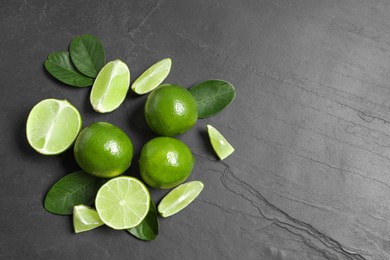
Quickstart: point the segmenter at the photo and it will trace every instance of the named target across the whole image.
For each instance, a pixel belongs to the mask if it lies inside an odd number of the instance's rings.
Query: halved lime
[[[146,70],[141,76],[136,79],[132,85],[131,89],[136,93],[139,94],[145,94],[151,91],[161,84],[161,83],[168,75],[170,71],[172,62],[170,58],[166,58],[156,63]]]
[[[234,152],[234,149],[230,144],[224,137],[217,129],[210,125],[207,125],[208,133],[212,146],[218,157],[222,160],[224,159]]]
[[[149,192],[143,183],[136,178],[125,176],[121,176],[112,179],[105,183],[99,190],[96,196],[95,203],[96,209],[100,217],[105,224],[110,227],[118,230],[131,228],[137,226],[146,216],[149,210],[150,197]]]
[[[45,99],[34,106],[27,119],[26,130],[27,139],[30,145],[37,151],[42,154],[51,155],[63,152],[70,147],[76,138],[82,126],[82,120],[79,111],[71,104],[67,100],[49,99]]]
[[[193,181],[180,185],[171,191],[163,198],[158,206],[158,210],[159,214],[163,217],[168,217],[177,213],[186,207],[199,195],[202,190],[204,186],[202,182],[198,181]]]
[[[98,227],[103,225],[104,224],[102,220],[100,218],[97,212],[97,211],[90,207],[85,205],[76,205],[78,206],[74,206],[73,213],[73,224],[75,233],[78,233],[91,230]]]
[[[110,112],[114,110],[119,107],[124,100],[127,94],[129,88],[130,80],[130,72],[126,64],[120,60],[116,60],[108,63],[103,67],[97,76],[93,85],[90,97],[90,101],[95,111],[102,113]]]

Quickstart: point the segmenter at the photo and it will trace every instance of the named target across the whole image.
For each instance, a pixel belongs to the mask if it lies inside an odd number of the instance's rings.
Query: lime
[[[108,178],[114,177],[119,175],[129,168],[133,155],[133,146],[131,141],[125,132],[118,127],[105,122],[97,122],[88,126],[81,131],[76,140],[74,147],[74,153],[76,161],[83,170],[97,177]]]
[[[158,210],[159,214],[163,217],[168,217],[177,213],[183,209],[187,206],[199,195],[202,190],[204,186],[202,182],[198,181],[193,181],[181,185],[177,187],[171,191],[163,198],[158,206]]]
[[[188,90],[180,86],[171,84],[162,84],[151,92],[148,97],[145,106],[145,117],[149,126],[155,133],[166,136],[174,136],[185,132],[194,126],[197,120],[198,114],[197,105],[195,100]]]
[[[179,140],[171,137],[157,137],[147,142],[142,149],[139,162],[141,176],[147,184],[154,188],[166,189],[171,188],[185,181],[191,173],[194,165],[194,158],[188,146]]]
[[[166,58],[156,63],[146,70],[140,77],[135,80],[131,87],[134,92],[138,94],[145,94],[151,91],[161,84],[161,83],[168,75],[170,71],[172,62],[170,58]]]
[[[224,159],[234,152],[234,149],[230,144],[224,137],[217,129],[210,125],[207,125],[208,132],[209,136],[212,146],[218,157],[222,160]]]
[[[126,64],[120,60],[116,60],[108,63],[104,66],[98,74],[92,88],[90,99],[92,105],[95,111],[102,113],[110,112],[116,109],[124,100],[127,94],[129,88],[130,80],[130,72]]]
[[[75,233],[78,233],[91,230],[98,227],[103,225],[104,224],[100,218],[96,210],[95,210],[88,206],[82,205],[77,205],[79,206],[74,206],[73,211],[73,221],[74,229]]]
[[[81,128],[82,122],[80,114],[76,108],[66,100],[49,99],[45,99],[34,106],[27,119],[26,130],[27,139],[30,145],[39,153],[49,155],[58,154],[68,149],[72,144],[76,138]]]
[[[104,223],[114,229],[126,229],[134,227],[141,223],[149,211],[150,195],[148,190],[142,182],[135,178],[126,176],[119,176],[121,177],[114,178],[105,183],[99,190],[96,196],[95,204],[98,214]]]

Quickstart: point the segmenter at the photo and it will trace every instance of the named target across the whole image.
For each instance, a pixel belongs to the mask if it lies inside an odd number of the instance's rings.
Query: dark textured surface
[[[390,1],[319,0],[167,1],[18,1],[2,0],[0,9],[1,141],[0,222],[0,259],[298,259],[390,259],[390,254],[390,37]],[[133,139],[136,159],[142,144],[153,136],[146,126],[141,111],[146,98],[129,95],[120,109],[108,114],[96,114],[89,104],[89,88],[79,89],[66,86],[51,78],[43,69],[43,63],[49,53],[66,49],[72,37],[90,32],[100,38],[105,46],[108,60],[121,59],[129,65],[133,80],[149,66],[162,58],[169,57],[173,60],[172,72],[166,81],[188,87],[207,79],[218,78],[233,82],[237,91],[237,98],[226,111],[208,119],[199,120],[195,128],[179,137],[193,149],[196,160],[195,170],[190,178],[204,181],[205,187],[199,198],[182,212],[168,219],[161,219],[159,237],[153,242],[139,241],[123,231],[114,231],[104,227],[77,235],[73,233],[71,218],[49,214],[42,207],[44,196],[52,184],[67,173],[78,170],[71,151],[59,156],[45,157],[34,152],[25,141],[25,124],[30,108],[44,98],[67,99],[79,109],[86,125],[96,121],[107,121],[122,127]],[[236,149],[235,153],[223,162],[217,161],[204,132],[208,122],[221,131]],[[151,190],[152,198],[158,202],[167,191]],[[138,176],[137,159],[127,174]]]

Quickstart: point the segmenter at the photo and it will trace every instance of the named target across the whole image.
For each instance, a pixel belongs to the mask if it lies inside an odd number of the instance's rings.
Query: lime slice
[[[171,191],[163,198],[158,206],[158,210],[159,214],[163,217],[168,217],[177,213],[183,209],[187,206],[199,195],[202,190],[204,186],[202,182],[198,181],[193,181],[180,185]]]
[[[26,133],[29,144],[37,151],[42,154],[51,155],[63,152],[70,147],[76,138],[81,128],[82,122],[81,116],[77,109],[66,100],[46,99],[35,105],[28,116],[26,127]]]
[[[78,233],[91,230],[98,227],[103,225],[104,224],[95,210],[88,206],[83,205],[79,205],[74,207],[73,212],[73,221],[74,229],[75,233]]]
[[[218,157],[222,160],[224,159],[234,152],[234,149],[229,143],[217,129],[210,125],[207,125],[208,132],[209,136],[212,146]]]
[[[127,94],[129,88],[130,80],[130,72],[126,64],[120,60],[116,60],[108,63],[103,67],[97,76],[93,85],[90,97],[90,101],[94,109],[98,112],[103,113],[110,112],[116,109],[124,100]]]
[[[143,183],[136,178],[125,176],[121,176],[112,179],[105,183],[99,190],[96,196],[95,203],[96,209],[103,222],[108,226],[114,229],[126,229],[134,227],[141,223],[147,214],[149,210],[150,197],[149,192]]]
[[[156,63],[146,70],[141,76],[136,79],[132,85],[131,89],[136,93],[139,94],[145,94],[151,91],[161,84],[160,83],[168,76],[168,75],[170,71],[172,62],[170,58],[166,58]]]

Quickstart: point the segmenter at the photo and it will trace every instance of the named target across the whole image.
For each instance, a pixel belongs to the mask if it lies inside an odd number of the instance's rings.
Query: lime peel
[[[223,160],[233,153],[235,150],[231,145],[225,138],[217,129],[210,125],[207,125],[208,133],[210,140],[212,146],[215,152],[220,159],[221,160]]]

